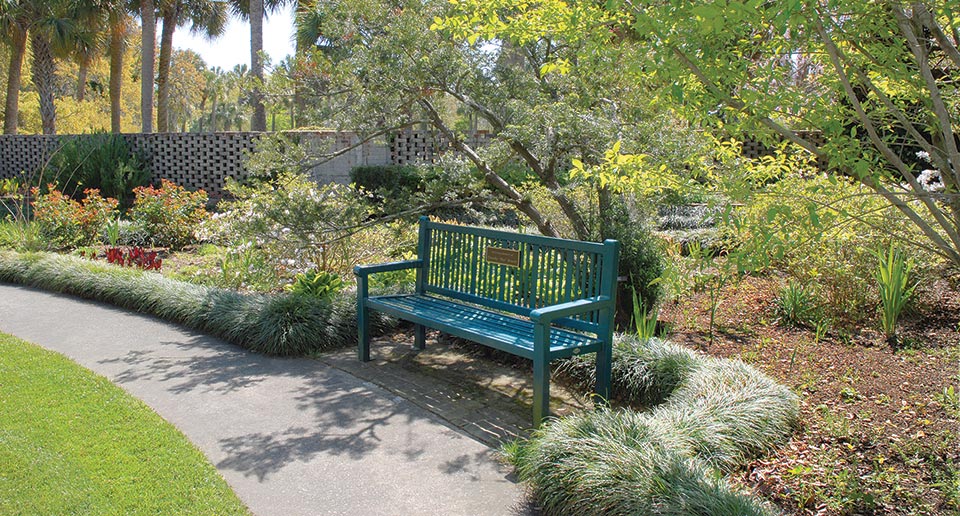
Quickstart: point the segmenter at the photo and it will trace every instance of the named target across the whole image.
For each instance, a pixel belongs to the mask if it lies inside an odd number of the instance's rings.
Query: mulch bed
[[[957,514],[957,469],[960,465],[960,429],[956,399],[944,395],[949,385],[960,392],[960,292],[945,278],[920,289],[913,310],[903,316],[898,340],[905,346],[895,350],[876,329],[861,328],[845,335],[828,334],[818,341],[813,330],[786,326],[778,320],[774,300],[781,284],[776,278],[749,278],[723,291],[712,344],[709,337],[709,295],[695,293],[678,303],[667,304],[659,318],[671,327],[671,339],[717,356],[734,357],[749,362],[794,390],[802,397],[801,426],[791,442],[774,456],[754,463],[739,480],[792,514]]]

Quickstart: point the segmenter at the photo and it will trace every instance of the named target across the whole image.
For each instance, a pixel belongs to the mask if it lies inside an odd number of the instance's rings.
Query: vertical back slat
[[[423,278],[426,287],[488,299],[515,307],[521,311],[558,304],[593,296],[610,295],[608,286],[604,286],[609,274],[606,269],[617,264],[609,264],[605,258],[609,249],[593,244],[575,243],[571,246],[565,246],[564,241],[521,235],[516,238],[502,233],[480,229],[472,231],[426,221],[428,246],[420,251],[422,257],[426,257]],[[485,252],[488,247],[511,249],[520,252],[520,266],[515,268],[487,261]],[[592,325],[599,324],[600,313],[595,311],[570,317],[569,319]]]

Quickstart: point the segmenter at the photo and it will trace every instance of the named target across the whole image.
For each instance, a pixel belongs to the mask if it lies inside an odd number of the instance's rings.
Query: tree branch
[[[539,211],[533,204],[511,185],[500,176],[478,155],[474,149],[462,141],[442,120],[439,113],[427,99],[421,97],[417,102],[425,110],[432,121],[432,125],[442,132],[458,151],[462,153],[475,164],[483,174],[487,182],[502,194],[537,225],[539,231],[546,236],[560,237],[552,222]]]
[[[924,234],[949,254],[955,257],[955,263],[960,263],[960,236],[930,196],[929,197],[905,164],[885,143],[879,136],[872,121],[865,112],[855,93],[838,55],[839,51],[822,24],[819,15],[814,20],[814,25],[824,44],[832,64],[837,73],[845,92],[855,111],[860,122],[864,126],[873,145],[907,179],[913,191],[953,242],[953,247],[917,213],[908,204],[888,190],[872,177],[867,175],[857,176],[859,180],[882,195],[916,224]]]

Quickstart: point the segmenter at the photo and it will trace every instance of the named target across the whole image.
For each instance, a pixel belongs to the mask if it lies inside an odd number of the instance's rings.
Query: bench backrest
[[[533,309],[596,296],[607,296],[615,300],[618,245],[614,240],[595,243],[432,222],[424,216],[420,220],[419,257],[425,261],[417,282],[418,292],[436,294],[494,309],[525,316]],[[601,326],[599,310],[578,316],[557,320],[557,324],[584,331],[597,332]]]

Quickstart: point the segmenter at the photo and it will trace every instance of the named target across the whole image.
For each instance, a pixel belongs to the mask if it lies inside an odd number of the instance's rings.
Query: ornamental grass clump
[[[716,515],[775,514],[771,508],[730,487],[721,476],[785,442],[795,426],[799,409],[796,395],[753,368],[737,360],[711,358],[657,338],[641,341],[633,336],[624,336],[615,344],[613,366],[613,393],[633,406],[653,407],[642,413],[627,409],[594,411],[548,421],[528,439],[506,445],[505,452],[521,478],[531,484],[535,496],[549,514],[597,514]],[[563,373],[585,384],[593,365],[579,358],[565,363]]]
[[[149,314],[211,334],[250,350],[273,355],[297,356],[354,344],[357,340],[355,298],[351,293],[345,293],[327,301],[294,294],[267,295],[263,294],[248,294],[173,280],[154,273],[87,260],[77,257],[39,253],[27,254],[0,251],[0,281],[17,283],[102,301]],[[384,329],[390,322],[386,317],[376,316],[372,320],[375,331]]]
[[[613,353],[611,397],[639,407],[652,407],[660,404],[690,376],[692,370],[701,366],[702,358],[694,352],[681,346],[656,338],[644,340],[632,335],[623,335],[615,340]],[[591,391],[596,382],[594,361],[592,357],[578,356],[558,365],[557,373],[569,379],[583,391]]]
[[[530,440],[506,449],[508,459],[517,466],[518,475],[532,485],[536,498],[547,514],[620,515],[691,515],[718,516],[769,515],[772,511],[743,494],[736,492],[712,470],[706,462],[692,455],[683,436],[660,421],[643,414],[625,410],[600,410],[552,421],[534,433]]]
[[[912,286],[910,276],[912,267],[902,251],[898,250],[892,244],[886,252],[881,251],[876,253],[878,264],[876,272],[876,278],[879,288],[881,303],[881,325],[888,342],[892,345],[896,345],[896,327],[899,316],[913,292],[915,286]]]

